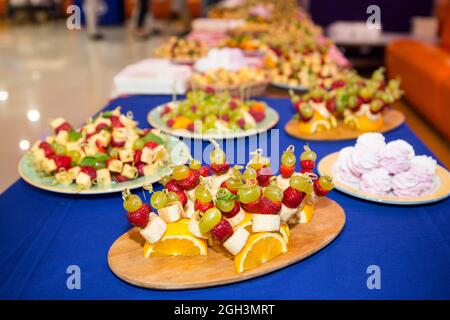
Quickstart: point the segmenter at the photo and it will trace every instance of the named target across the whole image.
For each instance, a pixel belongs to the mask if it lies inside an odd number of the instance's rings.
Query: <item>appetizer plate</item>
[[[267,131],[275,126],[279,120],[279,116],[277,112],[270,107],[266,107],[266,116],[264,120],[257,124],[256,128],[243,131],[223,132],[221,133],[217,132],[203,133],[205,134],[194,133],[184,129],[178,129],[174,130],[166,125],[164,121],[161,119],[160,114],[166,104],[168,103],[156,107],[148,113],[147,118],[148,122],[153,128],[158,129],[165,133],[180,137],[195,139],[208,140],[212,138],[215,139],[227,139],[240,138],[255,135]]]
[[[350,140],[355,139],[364,132],[353,129],[339,122],[337,127],[330,130],[319,132],[312,134],[302,132],[298,130],[298,120],[291,119],[286,125],[285,129],[288,134],[296,138],[304,140],[325,141],[329,141]],[[384,133],[395,129],[405,122],[405,116],[400,111],[392,109],[384,111],[383,116],[384,122],[381,128],[376,132]]]
[[[404,198],[392,195],[384,196],[366,193],[351,185],[339,179],[335,171],[336,164],[339,156],[339,152],[335,152],[323,158],[318,165],[318,171],[320,175],[328,175],[332,176],[336,189],[352,196],[366,200],[379,203],[401,205],[415,205],[436,202],[444,199],[448,197],[450,193],[450,175],[448,171],[441,166],[437,165],[436,170],[436,177],[434,187],[428,192],[419,197],[413,198]]]
[[[271,85],[277,88],[288,90],[292,90],[301,92],[305,92],[309,90],[306,86],[299,85],[293,86],[288,84],[275,82],[271,82]]]
[[[343,228],[346,220],[344,211],[335,201],[323,197],[316,205],[314,216],[309,224],[297,224],[291,230],[287,252],[276,257],[262,265],[239,274],[235,272],[233,258],[229,255],[225,255],[220,249],[209,247],[207,256],[189,257],[155,257],[145,258],[143,254],[144,239],[140,235],[137,228],[132,229],[117,239],[111,247],[108,254],[108,261],[110,268],[120,279],[137,286],[148,288],[168,290],[195,288],[202,288],[238,282],[261,276],[288,266],[304,259],[325,247],[336,238]]]
[[[68,194],[101,194],[117,192],[122,192],[125,188],[134,189],[141,187],[147,183],[154,183],[160,180],[162,177],[171,173],[171,164],[179,164],[186,163],[188,159],[187,155],[190,153],[188,147],[181,141],[178,138],[167,136],[166,147],[168,149],[170,160],[167,166],[159,169],[154,175],[146,177],[140,177],[136,179],[124,182],[114,182],[109,186],[105,186],[93,185],[90,189],[84,190],[80,190],[75,184],[67,185],[57,184],[55,178],[47,176],[37,171],[34,165],[34,161],[31,153],[24,154],[19,163],[18,170],[21,177],[28,183],[38,188],[52,192]]]

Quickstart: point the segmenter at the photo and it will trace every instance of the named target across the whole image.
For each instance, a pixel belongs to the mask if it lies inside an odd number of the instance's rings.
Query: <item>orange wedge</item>
[[[285,239],[286,245],[289,241],[290,231],[288,224],[284,223],[280,225],[280,231],[279,231],[283,237],[284,241]]]
[[[306,223],[310,222],[314,214],[314,205],[305,205],[302,209],[300,213],[300,219],[299,223]]]
[[[235,257],[234,264],[236,272],[241,273],[247,270],[258,266],[266,262],[283,253],[287,252],[287,245],[281,234],[273,232],[262,232],[250,235],[245,246],[239,254]]]
[[[167,229],[161,240],[153,244],[147,242],[144,246],[144,257],[157,256],[190,256],[207,255],[207,244],[206,240],[195,237],[188,231],[188,219],[182,219],[174,223],[167,224]]]
[[[184,129],[188,128],[188,127],[192,122],[191,120],[183,116],[178,116],[176,117],[175,117],[173,126],[171,127],[174,129]]]

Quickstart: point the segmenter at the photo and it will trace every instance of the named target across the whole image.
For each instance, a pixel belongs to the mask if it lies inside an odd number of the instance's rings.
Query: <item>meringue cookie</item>
[[[427,182],[433,180],[436,173],[436,167],[437,163],[436,160],[428,156],[423,155],[421,156],[416,156],[412,159],[410,163],[411,167],[410,169],[414,174],[420,182]]]
[[[240,69],[249,66],[241,50],[234,48],[215,49],[210,50],[206,56],[198,60],[197,61],[194,66],[194,69],[199,72],[206,72],[212,70],[219,69],[223,69],[229,71],[236,71]]]
[[[337,172],[336,172],[339,177],[339,179],[348,182],[352,184],[356,184],[360,182],[360,175],[357,175],[350,169],[349,164],[351,160],[352,153],[354,152],[354,147],[345,147],[339,152],[339,156],[336,169],[337,169]]]
[[[409,198],[418,196],[421,192],[421,188],[419,187],[419,183],[416,177],[412,171],[406,171],[396,174],[392,179],[392,183],[393,191],[394,195],[401,197],[409,197]]]
[[[367,149],[361,150],[361,146],[360,148],[355,147],[354,151],[351,155],[351,159],[349,162],[349,168],[356,176],[360,176],[367,172],[380,167],[379,161],[378,150],[377,148]]]
[[[385,146],[385,138],[382,134],[374,132],[369,132],[361,135],[357,138],[357,141],[355,147],[360,148],[370,148],[368,149],[374,148],[378,149]]]
[[[383,168],[377,168],[363,174],[361,178],[360,188],[365,192],[372,194],[387,195],[392,189],[392,178],[387,170]]]
[[[380,165],[391,173],[394,174],[406,171],[410,168],[410,164],[412,159],[415,155],[413,147],[408,143],[403,140],[395,140],[388,143],[384,148],[379,151]]]

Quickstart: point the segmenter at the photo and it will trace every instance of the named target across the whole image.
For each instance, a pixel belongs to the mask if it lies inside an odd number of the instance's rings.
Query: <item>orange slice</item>
[[[174,123],[172,127],[174,129],[186,129],[192,122],[191,120],[183,116],[178,116],[174,118]]]
[[[236,272],[241,273],[247,270],[258,266],[266,262],[283,253],[287,252],[287,245],[281,234],[273,232],[262,232],[250,235],[245,246],[239,254],[235,257],[234,264]]]
[[[300,213],[300,219],[299,223],[309,223],[311,220],[314,214],[314,205],[305,205],[302,209]]]
[[[190,256],[207,255],[207,244],[206,240],[195,237],[188,231],[188,219],[182,219],[174,223],[167,224],[167,229],[161,240],[153,244],[147,242],[144,246],[144,257],[157,256]]]
[[[284,223],[280,226],[280,231],[279,231],[283,237],[283,238],[286,243],[286,245],[289,241],[290,231],[288,224]]]

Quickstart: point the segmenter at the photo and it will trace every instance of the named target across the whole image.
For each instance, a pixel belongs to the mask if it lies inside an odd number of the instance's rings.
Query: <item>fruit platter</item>
[[[127,219],[134,228],[119,238],[111,247],[108,256],[110,268],[119,278],[136,285],[152,288],[173,289],[203,287],[239,281],[267,273],[296,262],[321,249],[336,237],[342,229],[345,222],[345,215],[341,207],[325,196],[335,187],[330,176],[317,176],[314,172],[316,154],[307,147],[300,157],[301,171],[295,172],[297,159],[292,145],[281,156],[280,176],[272,172],[269,158],[262,156],[262,150],[255,150],[245,168],[228,164],[225,153],[214,140],[214,148],[210,154],[210,164],[201,166],[201,162],[192,158],[188,165],[175,166],[172,175],[162,178],[163,190],[151,193],[150,204],[144,202],[139,195],[124,191],[123,198]]]
[[[209,49],[207,45],[202,41],[194,39],[188,39],[172,37],[166,43],[159,47],[155,49],[155,53],[156,57],[162,58],[169,59],[174,63],[185,64],[193,64],[197,60],[202,57],[206,55]]]
[[[358,137],[356,144],[342,149],[338,152],[329,155],[322,159],[318,167],[320,173],[332,176],[337,188],[341,191],[359,198],[375,202],[402,205],[413,205],[433,202],[445,199],[450,194],[450,175],[444,167],[438,165],[434,158],[424,155],[416,155],[414,148],[407,142],[401,139],[386,142],[384,136],[379,133],[367,133]]]
[[[36,141],[30,151],[24,155],[19,163],[19,172],[21,177],[30,184],[39,188],[60,193],[95,194],[102,193],[119,192],[126,188],[131,189],[141,187],[145,183],[158,181],[161,177],[170,173],[172,165],[186,162],[187,146],[179,140],[153,129],[140,129],[132,118],[132,114],[122,114],[119,107],[111,111],[102,112],[94,118],[89,120],[81,128],[76,129],[63,118],[55,118],[49,123],[54,133],[43,140]]]
[[[323,87],[316,87],[304,95],[299,96],[291,92],[291,99],[296,111],[295,116],[284,126],[287,133],[298,138],[308,140],[344,140],[357,138],[361,133],[374,131],[379,132],[387,132],[396,128],[404,122],[404,115],[400,112],[391,108],[392,104],[400,98],[403,92],[399,89],[400,82],[394,78],[386,82],[384,75],[384,69],[380,68],[374,72],[371,78],[366,79],[355,74],[351,73],[339,80],[333,82],[329,88]]]
[[[157,107],[150,111],[147,118],[151,126],[167,133],[177,136],[189,138],[208,140],[212,138],[217,139],[225,139],[249,136],[264,132],[275,126],[278,122],[279,118],[278,113],[264,102],[255,100],[237,98],[233,98],[228,92],[219,92],[221,93],[198,91],[192,91],[187,94],[186,99],[179,101],[173,101]]]

